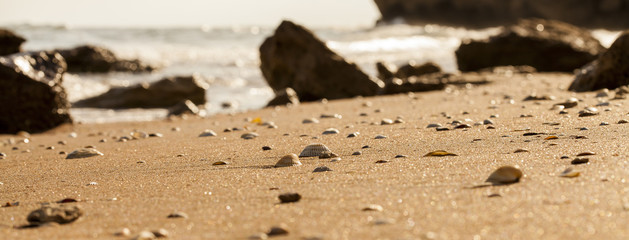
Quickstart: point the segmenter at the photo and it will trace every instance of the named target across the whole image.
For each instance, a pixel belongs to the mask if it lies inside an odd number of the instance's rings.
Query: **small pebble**
[[[331,171],[333,170],[326,166],[321,166],[316,168],[312,171],[315,172],[322,172]]]
[[[355,151],[357,152],[353,152],[352,155],[362,155],[362,152],[360,151]]]
[[[334,128],[330,128],[326,129],[322,134],[324,135],[337,134],[339,133],[339,130]]]
[[[589,130],[590,129],[586,127],[583,127],[578,130],[585,131]]]
[[[262,149],[264,151],[272,150],[272,148],[268,146],[263,146]]]
[[[352,132],[354,133],[350,133],[347,137],[347,138],[351,138],[356,137],[361,133],[358,132]]]
[[[433,123],[429,124],[426,128],[437,128],[442,127],[442,125],[438,123]]]
[[[446,131],[451,130],[449,128],[445,127],[438,127],[437,126],[436,131]]]
[[[241,139],[242,138],[246,140],[253,139],[259,136],[257,133],[251,132],[250,133],[246,133],[241,135]]]
[[[217,136],[217,135],[214,131],[207,129],[203,131],[199,136],[200,137],[206,137]]]
[[[564,155],[559,158],[561,159],[569,159],[569,156]]]
[[[389,125],[393,124],[393,120],[389,119],[385,119],[387,118],[381,120],[381,125]]]
[[[374,139],[386,139],[387,137],[388,136],[381,135],[377,135],[377,137],[376,135]]]
[[[369,148],[371,147],[369,145],[365,145],[361,147],[364,149]]]
[[[618,124],[624,124],[629,123],[629,121],[624,119],[620,120],[619,119]]]
[[[270,237],[278,236],[283,235],[287,235],[290,233],[284,228],[286,227],[274,226],[276,227],[272,227],[266,234]]]
[[[495,123],[493,121],[489,119],[485,119],[483,122],[484,125],[492,125]]]
[[[169,218],[182,218],[187,219],[188,217],[188,215],[186,213],[182,212],[175,212],[170,214],[166,217]]]
[[[589,159],[587,158],[575,158],[575,159],[571,161],[571,164],[575,165],[584,164],[588,163],[589,161]]]

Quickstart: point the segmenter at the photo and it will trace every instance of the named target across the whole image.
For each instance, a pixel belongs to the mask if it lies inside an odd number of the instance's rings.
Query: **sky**
[[[288,19],[310,27],[343,27],[372,26],[380,15],[372,0],[0,0],[0,25],[28,23],[38,25],[63,25],[74,27],[168,27],[195,26],[276,26],[283,19]]]

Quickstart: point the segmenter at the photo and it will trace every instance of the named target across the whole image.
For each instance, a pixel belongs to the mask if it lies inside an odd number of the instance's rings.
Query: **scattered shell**
[[[370,204],[368,205],[361,210],[364,211],[379,211],[379,212],[383,211],[383,207],[380,205],[374,204]]]
[[[522,171],[514,167],[510,166],[503,166],[494,171],[486,180],[485,182],[488,182],[497,185],[510,184],[518,182],[523,175]]]
[[[595,155],[597,154],[591,151],[585,151],[587,152],[582,152],[576,155],[577,156],[584,156]]]
[[[217,135],[214,131],[207,129],[203,131],[199,136],[200,137],[204,137],[217,136]]]
[[[272,227],[267,234],[270,237],[282,235],[286,235],[290,233],[284,228],[286,227],[274,226],[276,227]]]
[[[321,166],[316,168],[312,171],[315,172],[322,172],[331,171],[333,170],[326,166]]]
[[[585,164],[589,162],[589,158],[576,158],[570,162],[572,163],[570,164],[576,165],[581,164]]]
[[[163,134],[159,133],[149,133],[149,137],[155,137],[159,138],[163,137]]]
[[[485,119],[483,122],[484,125],[492,125],[495,123],[493,121],[489,119]]]
[[[272,150],[272,148],[268,146],[263,146],[262,149],[264,151]]]
[[[321,113],[320,118],[333,118],[342,119],[342,116],[338,114],[322,114]]]
[[[339,157],[335,157],[337,158],[333,158],[329,161],[332,162],[337,162],[343,160]]]
[[[137,236],[132,239],[136,240],[152,240],[156,238],[156,236],[152,232],[144,230],[144,231],[139,232]]]
[[[559,176],[561,177],[572,178],[580,176],[580,172],[575,171],[574,172],[572,168],[566,168]]]
[[[68,137],[75,138],[78,136],[76,132],[72,132],[68,135],[70,136]]]
[[[405,155],[397,155],[393,158],[407,158],[407,156]]]
[[[188,215],[186,213],[182,212],[175,212],[170,214],[166,217],[169,218],[182,218],[187,219],[188,217]]]
[[[561,105],[565,107],[566,108],[572,108],[577,106],[579,101],[578,99],[574,98],[569,98],[569,99],[562,103],[558,103],[554,105]]]
[[[377,135],[377,137],[376,135],[374,139],[386,139],[387,137],[388,136],[381,135]]]
[[[357,152],[353,152],[352,155],[362,155],[362,152],[360,151],[355,151]]]
[[[549,136],[543,139],[546,140],[551,140],[558,139],[558,137],[553,135],[554,136]]]
[[[53,222],[61,224],[71,223],[83,215],[83,211],[77,206],[65,206],[63,205],[59,206],[55,206],[47,205],[40,208],[31,212],[27,217],[27,221],[33,224],[43,224]]]
[[[459,156],[456,154],[452,153],[442,150],[435,150],[437,151],[433,151],[428,153],[423,157],[436,157],[453,156]]]
[[[229,163],[230,162],[222,161],[216,161],[218,162],[214,162],[212,165],[218,166],[219,165],[228,165]]]
[[[66,159],[70,159],[85,158],[96,156],[103,156],[104,154],[93,148],[83,148],[74,151],[67,155]]]
[[[283,167],[298,166],[302,164],[296,154],[288,154],[290,155],[286,155],[279,160],[279,161],[273,166],[277,168],[279,167]]]
[[[618,124],[624,124],[629,123],[629,121],[624,119],[622,119],[618,121]]]
[[[393,120],[385,118],[381,120],[381,125],[389,125],[393,124]]]
[[[319,120],[315,118],[307,118],[309,119],[305,119],[301,122],[304,124],[314,124],[319,123]]]
[[[249,132],[249,133],[242,134],[241,137],[242,138],[247,140],[252,139],[253,139],[259,136],[258,134],[253,132]]]
[[[445,127],[438,127],[437,126],[436,131],[446,131],[451,130],[449,128]]]
[[[610,124],[607,122],[602,122],[598,125],[602,126],[606,126]]]
[[[518,149],[513,152],[516,153],[529,152],[529,150],[525,149]]]
[[[130,236],[131,234],[131,232],[129,228],[124,228],[119,231],[114,233],[115,236]]]
[[[296,193],[282,193],[284,194],[280,194],[278,197],[281,203],[287,203],[296,202],[300,200],[302,198],[300,194]]]
[[[496,193],[491,193],[493,194],[490,194],[486,197],[490,198],[497,197],[502,197],[500,194]]]
[[[374,162],[378,164],[383,163],[387,163],[390,161],[386,160],[377,160],[379,161]]]
[[[369,145],[365,145],[360,148],[364,149],[369,148],[371,147]]]
[[[437,128],[442,127],[442,125],[438,123],[433,123],[429,124],[426,128]]]
[[[327,129],[321,134],[325,135],[334,134],[338,134],[339,132],[339,130],[334,128],[329,128]]]
[[[130,133],[130,136],[134,137],[132,138],[135,139],[141,139],[148,138],[149,136],[146,132],[138,131],[134,131]]]
[[[350,133],[347,137],[347,138],[351,138],[356,137],[361,133],[358,132],[352,132],[354,133]]]
[[[94,186],[99,184],[96,182],[91,182],[86,185],[88,186]]]
[[[395,119],[393,123],[396,124],[404,123],[406,122],[402,119],[400,118],[396,118],[398,119]]]
[[[170,235],[168,231],[165,229],[161,228],[156,230],[150,231],[156,236],[154,237],[161,238],[166,238]]]
[[[326,146],[320,143],[315,143],[307,146],[303,149],[299,156],[300,157],[317,157],[326,152],[331,152],[331,150]]]
[[[251,235],[246,239],[253,240],[264,240],[268,239],[269,236],[265,233],[258,233]]]
[[[325,159],[337,157],[339,156],[338,154],[328,151],[321,153],[319,156],[320,159]]]
[[[599,113],[598,109],[591,107],[589,107],[579,112],[578,115],[580,117],[594,116],[599,114]]]

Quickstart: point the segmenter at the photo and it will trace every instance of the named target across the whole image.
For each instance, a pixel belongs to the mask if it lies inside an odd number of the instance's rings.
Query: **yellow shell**
[[[487,182],[491,183],[495,185],[508,184],[519,182],[520,179],[523,175],[522,171],[514,167],[510,166],[503,166],[494,171],[487,179],[485,182]]]

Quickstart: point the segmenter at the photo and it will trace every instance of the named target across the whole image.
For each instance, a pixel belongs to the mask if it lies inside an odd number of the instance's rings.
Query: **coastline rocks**
[[[28,53],[20,53],[0,58],[0,101],[3,111],[0,115],[0,133],[16,133],[20,131],[26,131],[32,133],[43,132],[64,123],[72,123],[68,110],[70,108],[65,90],[62,85],[63,75],[66,69],[66,64],[62,56],[53,52],[30,52]]]
[[[146,65],[138,60],[126,60],[118,59],[113,52],[102,47],[88,45],[84,45],[71,49],[67,49],[57,50],[66,60],[68,67],[68,72],[78,73],[79,72],[105,73],[114,71],[135,72],[149,72],[155,69],[151,66]]]
[[[200,111],[198,107],[191,101],[187,99],[186,99],[169,108],[168,111],[168,116],[178,116],[188,114],[194,115],[198,115]]]
[[[605,88],[610,89],[614,89],[629,84],[629,31],[626,31],[621,34],[607,51],[599,56],[599,58],[582,68],[570,85],[569,90],[577,92],[592,91]]]
[[[41,225],[42,224],[53,222],[61,224],[65,224],[70,223],[76,220],[83,215],[83,211],[77,206],[44,206],[40,208],[31,212],[27,217],[27,221],[33,224]]]
[[[298,96],[300,101],[313,101],[324,98],[331,99],[351,98],[357,96],[372,96],[378,94],[384,85],[380,80],[372,79],[358,68],[355,64],[351,64],[332,51],[308,29],[289,21],[283,21],[275,31],[274,35],[266,39],[260,47],[261,70],[269,86],[277,92],[288,87],[294,89]]]
[[[455,52],[459,69],[463,71],[475,71],[485,68],[496,66],[516,65],[514,66],[525,65],[531,66],[540,71],[551,71],[570,72],[581,67],[596,58],[598,54],[604,50],[599,41],[592,36],[589,31],[559,21],[536,19],[523,19],[516,24],[503,29],[502,33],[485,40],[464,40],[457,51]]]
[[[398,68],[397,72],[395,73],[395,77],[402,79],[403,79],[414,76],[420,76],[428,74],[441,72],[441,67],[436,64],[432,62],[427,62],[421,65],[417,65],[414,61],[410,61],[409,63]]]
[[[297,93],[291,88],[286,88],[279,91],[276,91],[276,96],[272,100],[268,102],[267,107],[274,106],[290,104],[295,105],[299,105],[300,102]]]
[[[193,103],[198,105],[206,103],[205,96],[205,91],[209,86],[195,76],[180,76],[178,77],[169,77],[150,84],[145,83],[129,87],[113,88],[101,95],[86,99],[80,100],[72,105],[75,107],[111,108],[115,109],[136,108],[167,108],[176,105],[185,100],[189,100]]]
[[[20,52],[21,50],[21,44],[26,41],[24,38],[8,30],[4,29],[0,29],[0,56],[8,55]]]

